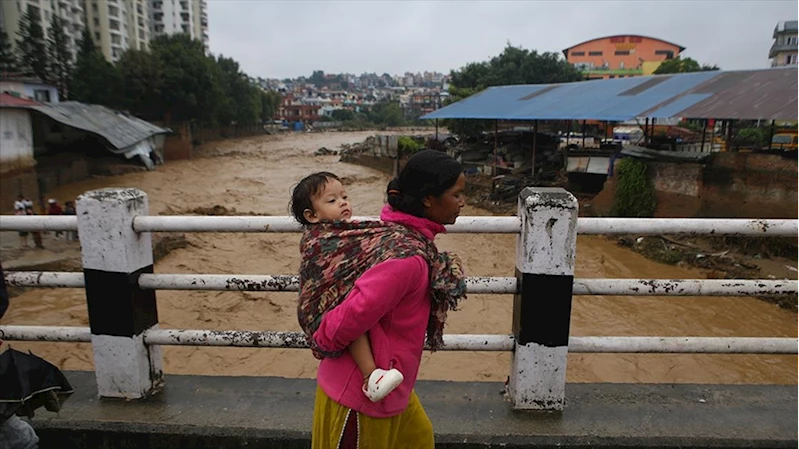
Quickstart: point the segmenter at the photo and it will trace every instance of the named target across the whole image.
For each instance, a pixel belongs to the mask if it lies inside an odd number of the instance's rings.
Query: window
[[[108,8],[108,12],[110,16],[114,17],[118,17],[119,15],[119,8],[109,5]]]
[[[96,41],[100,41],[101,40],[101,36],[99,32],[95,32],[94,35]]]
[[[34,97],[36,101],[43,102],[51,102],[50,91],[45,89],[37,89],[35,90],[34,91]]]
[[[620,61],[619,69],[622,70],[624,70],[625,66],[624,61]]]
[[[788,38],[788,45],[797,45],[797,36],[792,36]]]
[[[667,57],[664,59],[673,59],[674,57],[674,52],[670,50],[656,50],[655,53],[655,55],[664,55]]]
[[[154,1],[152,4],[152,8],[156,10],[161,10],[163,2],[161,1]]]
[[[99,27],[100,26],[100,22],[98,17],[95,17],[93,20],[95,26]]]
[[[619,56],[625,55],[629,55],[631,51],[627,50],[618,50],[614,52],[614,55]]]
[[[629,38],[629,42],[632,43],[642,43],[642,37],[638,36],[632,36]]]
[[[610,40],[611,43],[624,43],[625,41],[624,37],[622,36],[619,36],[615,37],[611,37]]]
[[[572,56],[584,56],[585,54],[585,52],[584,51],[580,51],[578,52],[572,52]]]
[[[163,13],[156,13],[153,15],[153,19],[156,21],[162,21],[163,17]]]
[[[121,44],[121,38],[119,35],[115,34],[111,35],[111,40],[112,44],[116,44],[117,45]]]
[[[786,64],[789,65],[796,65],[797,63],[797,55],[795,54],[791,54],[793,55],[787,55],[786,60]]]
[[[602,56],[603,54],[603,52],[601,51],[589,51],[588,55],[591,56]]]

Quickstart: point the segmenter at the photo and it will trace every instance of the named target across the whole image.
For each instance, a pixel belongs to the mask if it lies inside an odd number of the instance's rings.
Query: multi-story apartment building
[[[150,19],[152,36],[167,35],[181,33],[189,34],[192,39],[201,40],[207,50],[208,42],[208,29],[207,6],[206,0],[150,0]]]
[[[78,45],[84,29],[84,0],[0,0],[0,26],[7,35],[13,46],[15,46],[18,35],[19,20],[25,11],[35,11],[40,19],[46,37],[49,37],[53,16],[60,16],[64,23],[64,29],[67,39],[67,46],[75,59],[77,53]]]
[[[771,66],[774,67],[790,65],[797,65],[797,34],[799,21],[784,21],[778,23],[773,32],[773,36],[774,42],[769,52],[769,57],[771,60]]]
[[[563,51],[567,61],[575,66],[590,79],[626,77],[652,74],[663,61],[678,57],[686,48],[660,39],[645,36],[633,35],[615,35],[590,40],[568,48]]]
[[[115,62],[119,59],[124,51],[130,49],[147,50],[150,37],[148,7],[147,0],[83,0],[86,16],[86,23],[97,47],[101,50],[107,60]]]

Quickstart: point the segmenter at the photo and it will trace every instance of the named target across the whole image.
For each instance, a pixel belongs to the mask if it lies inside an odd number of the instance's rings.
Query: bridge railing
[[[517,217],[461,217],[447,231],[453,233],[500,233],[517,235],[515,277],[468,277],[466,290],[473,294],[514,294],[512,335],[446,334],[444,351],[512,351],[509,394],[515,409],[563,409],[567,352],[642,353],[746,353],[797,354],[797,338],[693,337],[571,337],[569,331],[572,295],[687,296],[755,296],[797,294],[797,280],[620,279],[577,279],[573,277],[577,234],[671,234],[757,236],[797,236],[797,220],[577,218],[577,200],[564,189],[528,188],[520,193]],[[6,282],[13,286],[57,288],[86,288],[90,327],[0,325],[0,339],[92,343],[99,394],[105,397],[141,398],[159,390],[163,384],[161,345],[182,345],[284,348],[308,348],[303,335],[297,332],[271,331],[160,329],[158,325],[155,290],[194,290],[295,292],[299,288],[296,275],[155,274],[150,232],[299,232],[302,228],[289,217],[204,217],[150,216],[146,193],[133,189],[106,189],[88,192],[77,199],[77,216],[0,216],[0,230],[33,231],[79,231],[84,273],[19,271],[6,273]]]

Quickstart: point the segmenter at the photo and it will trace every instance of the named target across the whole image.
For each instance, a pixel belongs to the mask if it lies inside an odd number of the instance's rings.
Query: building
[[[150,12],[150,20],[152,36],[169,35],[183,33],[190,35],[194,39],[202,41],[207,51],[208,48],[208,33],[207,0],[149,0]]]
[[[315,101],[309,101],[305,99],[299,98],[290,93],[283,96],[282,102],[279,108],[278,114],[280,119],[290,123],[303,122],[301,123],[310,124],[314,123],[320,119],[320,110],[323,106]]]
[[[797,65],[797,37],[798,21],[784,21],[778,23],[773,32],[773,36],[774,42],[769,52],[769,57],[771,60],[771,66],[774,67],[790,65]]]
[[[56,1],[34,0],[1,0],[0,5],[0,26],[15,47],[18,36],[19,21],[24,12],[30,10],[35,12],[40,18],[45,37],[49,36],[53,16],[59,16],[64,22],[64,32],[67,38],[67,47],[72,54],[73,60],[77,57],[78,44],[80,40],[85,26],[84,19],[84,0],[60,0]]]
[[[58,88],[43,82],[39,79],[34,77],[16,76],[6,76],[0,79],[0,93],[10,95],[17,98],[32,100],[41,103],[51,103],[56,104],[60,102]]]
[[[589,40],[563,50],[566,60],[579,69],[590,79],[601,79],[647,75],[652,74],[663,60],[677,58],[686,48],[657,38],[635,35],[615,35]]]
[[[147,50],[150,37],[148,7],[147,0],[84,0],[86,19],[86,24],[95,43],[108,61],[116,62],[127,49],[141,50]]]

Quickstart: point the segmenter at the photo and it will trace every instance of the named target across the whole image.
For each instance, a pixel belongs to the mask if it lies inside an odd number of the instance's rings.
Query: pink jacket
[[[370,268],[356,281],[353,290],[341,304],[326,313],[313,337],[321,348],[328,351],[342,351],[359,336],[368,332],[376,365],[382,369],[396,368],[404,375],[404,381],[382,401],[373,404],[362,392],[363,377],[348,351],[338,358],[326,358],[321,361],[317,374],[318,384],[329,397],[340,404],[374,418],[384,418],[402,414],[409,402],[409,397],[416,380],[421,360],[431,302],[428,289],[429,283],[428,265],[421,256],[389,260]],[[397,211],[386,205],[381,214],[381,220],[398,223],[414,228],[432,240],[436,234],[445,232],[444,225]]]

